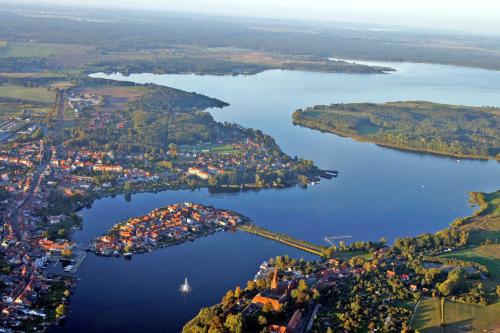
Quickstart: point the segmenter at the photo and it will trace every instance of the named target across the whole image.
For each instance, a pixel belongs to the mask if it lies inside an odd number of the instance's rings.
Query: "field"
[[[55,56],[81,54],[92,49],[91,47],[79,45],[69,44],[43,43],[31,43],[13,42],[9,42],[0,53],[0,56],[5,57],[15,57],[26,58],[30,57],[47,58]]]
[[[444,258],[452,258],[467,261],[476,262],[480,264],[485,265],[488,269],[493,279],[500,281],[500,244],[493,244],[491,245],[482,245],[469,249],[445,254],[440,256]]]
[[[139,98],[144,95],[145,91],[144,87],[123,87],[119,86],[113,87],[109,86],[100,87],[86,88],[81,90],[80,93],[85,94],[93,94],[98,96],[102,96],[104,100],[104,105],[102,108],[103,111],[111,111],[119,109],[124,109],[128,103]]]
[[[238,150],[232,147],[234,146],[231,145],[221,145],[217,146],[213,146],[210,150],[210,152],[214,153],[223,154],[232,154],[237,152]]]
[[[470,217],[468,221],[461,229],[471,232],[470,242],[477,245],[481,244],[488,239],[495,243],[497,243],[500,238],[500,191],[489,193],[484,193],[484,198],[487,203],[487,207],[482,213],[477,216]]]
[[[0,77],[17,78],[64,78],[66,74],[51,72],[17,72],[19,73],[13,72],[15,73],[0,73]]]
[[[18,116],[25,110],[30,110],[36,113],[45,113],[50,111],[50,107],[45,107],[28,103],[24,103],[20,105],[15,103],[0,103],[0,119],[5,119]]]
[[[415,316],[412,322],[412,327],[422,333],[434,333],[471,332],[479,332],[483,331],[498,332],[500,329],[500,302],[486,306],[472,305],[447,301],[445,304],[445,321],[446,325],[443,329],[440,325],[440,305],[438,299],[426,298],[420,302]]]
[[[29,88],[21,86],[9,85],[0,86],[0,98],[6,98],[16,100],[22,100],[22,101],[39,103],[47,105],[53,103],[55,99],[55,92],[49,90],[45,88]]]

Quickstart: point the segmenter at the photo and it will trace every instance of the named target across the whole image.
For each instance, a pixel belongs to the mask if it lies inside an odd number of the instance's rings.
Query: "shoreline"
[[[388,143],[380,142],[368,139],[361,136],[332,129],[322,129],[316,126],[309,126],[295,120],[293,122],[294,125],[306,128],[324,133],[328,133],[336,135],[342,137],[346,138],[350,138],[359,142],[371,143],[381,147],[394,149],[402,151],[419,153],[452,158],[458,158],[472,160],[488,161],[492,160],[495,161],[500,162],[500,158],[478,155],[465,155],[448,153],[437,151],[427,150],[423,150],[418,148],[406,147]]]

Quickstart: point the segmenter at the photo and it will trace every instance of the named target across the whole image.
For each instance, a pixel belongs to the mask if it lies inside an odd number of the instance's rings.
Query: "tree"
[[[243,333],[243,321],[242,314],[240,313],[236,315],[229,314],[226,319],[224,326],[232,333]]]
[[[61,317],[65,315],[67,310],[66,305],[62,304],[58,305],[55,311],[56,311],[56,317]]]
[[[252,280],[247,282],[247,287],[245,288],[249,291],[252,291],[256,289],[257,287],[257,285],[255,281]]]
[[[241,289],[238,285],[235,289],[234,293],[234,297],[237,299],[239,299],[241,296]]]
[[[67,257],[65,258],[70,258],[72,255],[73,254],[71,249],[67,248],[65,250],[64,248],[61,252],[62,256]]]
[[[262,310],[263,313],[268,313],[272,311],[273,309],[273,307],[271,303],[270,302],[266,302],[263,307]]]
[[[263,316],[259,316],[258,318],[258,322],[260,326],[266,326],[267,324],[267,318]]]

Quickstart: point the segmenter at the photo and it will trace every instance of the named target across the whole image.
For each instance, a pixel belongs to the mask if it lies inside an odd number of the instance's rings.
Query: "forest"
[[[385,146],[460,157],[487,159],[500,159],[500,109],[489,107],[476,107],[440,104],[430,102],[418,101],[416,102],[394,102],[382,104],[370,103],[363,103],[320,105],[296,111],[293,115],[294,124],[354,138],[358,140],[371,142]]]

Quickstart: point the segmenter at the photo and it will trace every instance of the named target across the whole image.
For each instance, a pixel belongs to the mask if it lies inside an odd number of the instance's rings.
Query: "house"
[[[202,169],[195,167],[190,167],[187,172],[189,175],[193,175],[198,177],[199,178],[204,180],[208,180],[210,176],[208,172],[202,170]]]
[[[119,165],[94,165],[91,169],[95,172],[107,172],[122,173],[123,171],[123,167]]]

